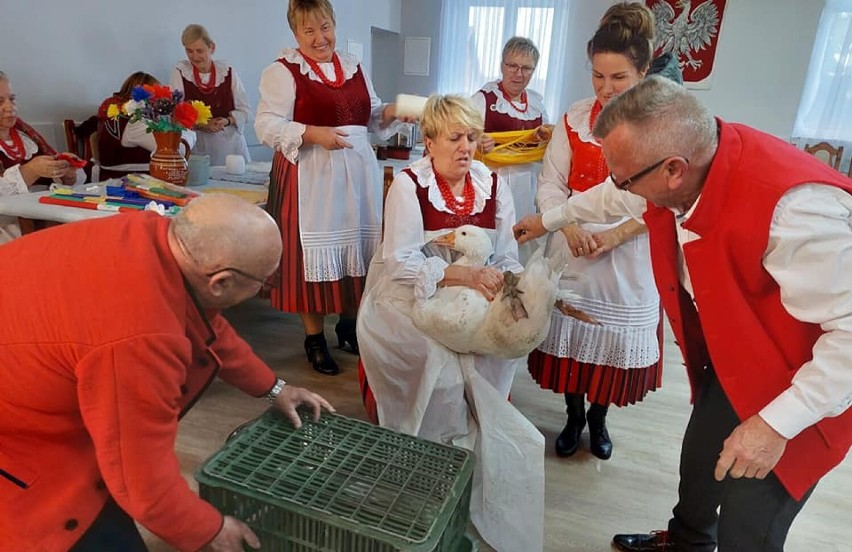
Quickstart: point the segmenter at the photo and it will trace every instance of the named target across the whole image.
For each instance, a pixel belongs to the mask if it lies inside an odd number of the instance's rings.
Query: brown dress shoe
[[[630,552],[674,552],[674,546],[669,540],[667,531],[654,531],[648,534],[618,534],[613,537],[613,545],[619,550]]]

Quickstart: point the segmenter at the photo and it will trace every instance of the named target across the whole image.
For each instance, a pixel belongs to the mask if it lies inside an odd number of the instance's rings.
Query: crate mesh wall
[[[271,410],[242,430],[202,466],[196,475],[202,497],[222,512],[247,522],[261,539],[264,551],[333,552],[379,552],[400,550],[450,552],[469,549],[464,534],[468,522],[473,462],[471,453],[462,449],[441,445],[384,429],[353,419],[326,413],[316,422],[303,416],[303,427],[298,430]]]

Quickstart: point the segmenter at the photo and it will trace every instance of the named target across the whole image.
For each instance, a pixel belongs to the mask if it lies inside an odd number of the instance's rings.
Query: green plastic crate
[[[263,551],[324,552],[379,552],[403,550],[421,552],[458,552],[472,549],[472,544],[464,533],[468,523],[473,455],[464,449],[438,444],[378,427],[371,424],[325,412],[317,423],[303,415],[303,427],[297,430],[276,412],[268,411],[256,421],[242,429],[196,472],[200,496],[224,513],[245,521],[261,539]]]

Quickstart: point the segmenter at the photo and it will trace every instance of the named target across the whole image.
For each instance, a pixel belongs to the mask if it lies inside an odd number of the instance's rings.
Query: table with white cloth
[[[21,228],[21,233],[25,234],[58,224],[114,215],[114,211],[102,211],[40,203],[38,198],[51,195],[51,191],[41,191],[0,197],[0,215],[4,215],[17,217]],[[248,182],[235,181],[241,178],[237,175],[228,175],[229,180],[216,180],[211,178],[206,185],[187,187],[188,191],[206,192],[213,191],[231,191],[238,192],[242,190],[253,196],[262,194],[254,194],[250,192],[268,192],[268,176],[270,163],[254,162],[249,164],[243,179]],[[265,167],[267,177],[263,184],[247,183],[261,180],[258,175],[262,174]],[[211,175],[217,175],[217,167],[211,167]],[[95,186],[105,182],[82,185],[80,187]],[[265,204],[265,199],[259,202]]]

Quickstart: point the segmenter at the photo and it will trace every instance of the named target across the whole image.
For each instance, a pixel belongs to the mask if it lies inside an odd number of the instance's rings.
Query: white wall
[[[253,107],[257,105],[260,73],[275,57],[281,48],[296,45],[286,21],[287,0],[253,0],[241,4],[232,0],[116,2],[112,0],[76,0],[70,3],[51,0],[3,1],[3,13],[0,19],[0,50],[3,54],[0,69],[9,75],[18,98],[19,116],[45,130],[48,141],[66,149],[60,122],[66,118],[81,120],[95,113],[102,100],[118,89],[123,80],[133,71],[145,70],[165,83],[176,60],[185,57],[179,35],[186,24],[204,23],[217,45],[216,56],[232,63],[243,81]],[[338,50],[346,50],[348,38],[364,45],[365,69],[370,67],[371,25],[398,33],[401,14],[400,0],[335,0]],[[253,147],[252,154],[259,158],[269,155],[265,147]],[[258,144],[252,129],[246,133],[250,146]]]
[[[818,0],[728,0],[718,44],[712,88],[694,91],[716,114],[727,120],[745,123],[786,139],[790,137],[823,2]],[[574,60],[566,73],[564,84],[563,110],[574,101],[591,95],[592,91],[585,47],[601,16],[614,0],[572,0],[567,30],[567,59]],[[440,53],[438,43],[440,35],[441,1],[402,0],[402,36],[431,36],[433,41],[432,51],[433,65]],[[437,77],[434,72],[428,77],[400,77],[400,91],[428,95],[437,88]]]
[[[231,0],[180,1],[150,0],[142,4],[101,0],[55,1],[51,0],[5,1],[0,26],[0,50],[4,53],[0,69],[9,73],[18,96],[21,116],[30,123],[47,123],[46,137],[55,144],[65,146],[60,122],[66,117],[81,120],[94,113],[103,98],[111,94],[131,71],[145,70],[165,81],[175,61],[184,55],[178,36],[185,25],[193,21],[206,24],[217,44],[217,56],[233,63],[245,84],[252,104],[257,106],[259,74],[282,47],[296,45],[286,22],[286,0],[254,0],[241,9]],[[728,0],[717,52],[714,80],[710,90],[696,92],[717,114],[729,120],[743,122],[785,138],[790,135],[823,1],[819,0]],[[441,0],[335,0],[338,48],[346,50],[348,38],[364,44],[365,68],[369,73],[372,63],[395,62],[396,56],[371,53],[371,26],[399,33],[401,37],[431,37],[431,71],[429,77],[404,76],[398,67],[399,91],[427,95],[437,89],[441,8]],[[592,94],[584,47],[599,18],[612,1],[574,0],[569,19],[568,58],[574,60],[566,75],[564,105]],[[269,156],[265,147],[251,147],[255,157]],[[251,129],[246,137],[252,146],[258,143]]]

